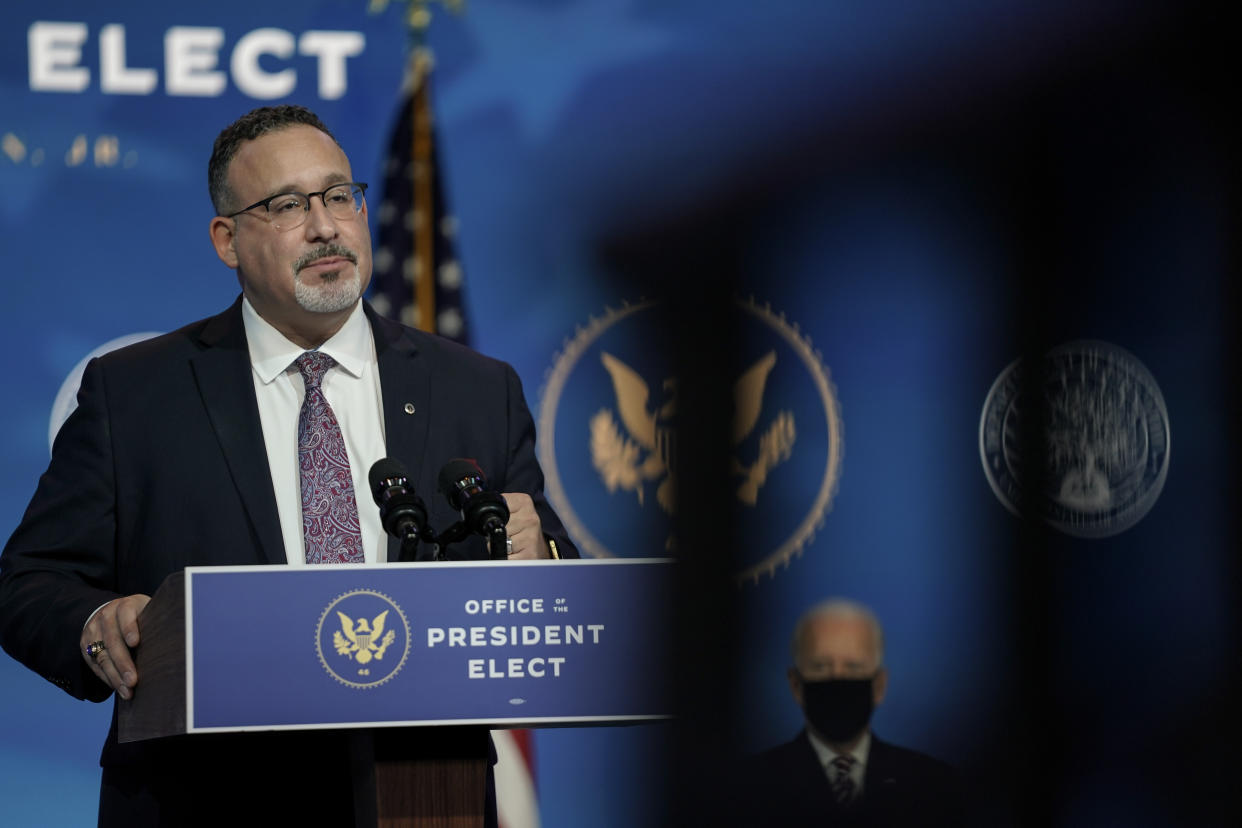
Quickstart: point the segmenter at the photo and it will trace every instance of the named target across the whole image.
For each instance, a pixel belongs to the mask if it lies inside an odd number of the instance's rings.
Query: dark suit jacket
[[[78,648],[80,632],[91,611],[114,597],[137,593],[152,594],[167,575],[190,565],[283,564],[286,559],[252,379],[239,298],[227,311],[165,335],[94,359],[85,371],[76,409],[57,436],[51,461],[20,524],[0,556],[0,644],[14,657],[79,699],[104,700],[111,692],[84,664]],[[496,490],[530,493],[540,516],[544,533],[555,540],[563,557],[578,554],[543,496],[543,476],[534,453],[534,426],[513,368],[445,340],[376,316],[367,306],[378,358],[388,455],[404,462],[429,510],[431,526],[439,532],[459,518],[435,491],[438,470],[452,457],[475,457]],[[100,760],[105,768],[195,761],[179,748],[184,738],[122,746],[116,742],[115,717]],[[236,781],[240,773],[260,771],[260,762],[242,762],[234,749],[226,760],[196,735],[194,748]],[[484,540],[475,537],[454,548],[458,557],[487,558]],[[369,493],[359,492],[359,508],[369,508]],[[389,544],[389,560],[397,560],[399,543]],[[280,746],[273,755],[288,763],[288,750]]]
[[[878,828],[924,827],[929,828],[958,828],[966,824],[961,783],[955,771],[947,764],[921,753],[892,745],[872,736],[862,795],[847,809],[840,808],[832,799],[828,780],[804,729],[794,740],[752,757],[745,762],[734,786],[739,798],[737,825],[772,826],[863,826]]]

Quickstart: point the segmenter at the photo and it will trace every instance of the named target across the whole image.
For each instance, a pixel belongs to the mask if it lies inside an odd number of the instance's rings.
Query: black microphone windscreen
[[[473,459],[456,458],[449,461],[441,470],[438,477],[438,487],[442,494],[449,494],[456,491],[461,480],[471,477],[477,478],[479,484],[486,485],[486,479],[481,469]]]
[[[378,496],[383,487],[382,482],[395,478],[409,478],[404,466],[400,461],[393,458],[384,457],[380,459],[371,467],[368,477],[371,490],[374,496]]]

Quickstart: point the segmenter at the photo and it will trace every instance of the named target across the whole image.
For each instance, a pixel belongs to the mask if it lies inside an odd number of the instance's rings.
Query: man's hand
[[[81,635],[79,649],[92,671],[124,699],[131,698],[138,676],[129,650],[140,642],[140,636],[137,617],[150,600],[148,595],[136,594],[114,600],[101,607],[84,627]],[[101,641],[104,647],[93,657],[88,651],[88,646]]]
[[[550,551],[541,529],[541,522],[531,497],[524,493],[502,493],[510,511],[510,518],[505,527],[512,545],[512,551],[508,556],[510,560],[527,560],[552,558]]]

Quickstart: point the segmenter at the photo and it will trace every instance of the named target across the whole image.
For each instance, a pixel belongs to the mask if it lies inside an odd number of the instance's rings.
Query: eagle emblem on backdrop
[[[658,484],[655,493],[657,502],[666,513],[673,514],[675,487],[671,459],[673,431],[669,424],[675,412],[675,401],[671,400],[653,409],[648,409],[649,390],[646,382],[638,373],[607,352],[601,352],[601,359],[612,380],[623,433],[609,408],[602,408],[591,420],[591,458],[607,489],[634,491],[641,505],[644,501],[645,483],[655,480]],[[761,440],[758,457],[748,465],[732,457],[732,471],[744,479],[736,493],[740,501],[753,506],[770,470],[790,457],[796,437],[793,412],[785,410],[778,413]],[[732,426],[732,442],[735,446],[752,433],[760,418],[766,381],[776,361],[775,351],[770,351],[742,374],[734,385],[735,410]],[[667,392],[676,386],[673,379],[666,379],[662,385]]]
[[[539,398],[540,459],[546,474],[548,496],[585,553],[595,557],[656,557],[672,554],[671,520],[676,513],[677,384],[660,338],[669,329],[661,301],[644,300],[605,311],[577,330],[554,360]],[[732,386],[730,465],[741,530],[742,567],[735,574],[740,582],[755,582],[788,566],[820,529],[838,485],[841,467],[842,433],[839,406],[823,360],[797,326],[770,308],[751,299],[733,303],[745,355]]]
[[[1155,378],[1135,356],[1110,342],[1083,340],[1059,345],[1034,362],[1018,359],[1002,370],[985,399],[980,425],[980,453],[987,481],[1002,504],[1013,513],[1041,520],[1064,534],[1085,538],[1101,538],[1117,534],[1136,524],[1153,507],[1163,488],[1169,464],[1170,434],[1167,408]]]
[[[319,619],[316,635],[317,653],[322,666],[334,679],[350,687],[365,689],[383,684],[395,676],[405,664],[409,654],[411,637],[408,620],[398,605],[386,594],[360,588],[340,595],[324,609]]]

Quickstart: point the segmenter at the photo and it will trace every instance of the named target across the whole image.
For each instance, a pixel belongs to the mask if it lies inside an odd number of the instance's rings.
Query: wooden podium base
[[[446,728],[421,729],[416,735],[406,728],[357,731],[350,736],[355,797],[355,823],[360,828],[484,828],[487,773],[490,748],[488,729],[476,727],[450,727]]]
[[[464,760],[435,762],[423,761],[393,760],[376,762],[377,828],[483,828],[484,823],[482,810],[485,781],[485,763],[480,760]]]

